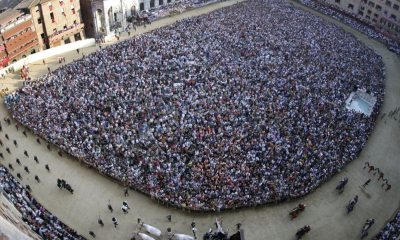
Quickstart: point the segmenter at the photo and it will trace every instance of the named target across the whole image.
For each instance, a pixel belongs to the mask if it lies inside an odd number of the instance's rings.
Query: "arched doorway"
[[[131,8],[131,16],[136,16],[137,12],[136,14],[136,7],[134,4]]]
[[[110,7],[108,10],[108,19],[110,27],[111,29],[114,24],[114,16],[113,7]]]
[[[97,29],[97,31],[103,32],[105,31],[104,24],[104,19],[103,10],[101,9],[97,9],[95,14]]]

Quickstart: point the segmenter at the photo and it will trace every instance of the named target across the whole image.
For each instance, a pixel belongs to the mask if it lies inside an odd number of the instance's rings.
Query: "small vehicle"
[[[297,240],[301,239],[304,235],[310,231],[311,229],[309,225],[305,225],[305,226],[298,230],[296,233]]]
[[[367,219],[366,222],[363,227],[361,231],[361,239],[362,239],[368,236],[368,231],[374,223],[376,221],[373,219]]]
[[[354,207],[358,201],[358,195],[356,195],[349,203],[346,207],[347,211],[347,215],[348,214],[352,211],[353,211]]]
[[[343,193],[345,185],[348,183],[348,178],[346,177],[342,179],[336,187],[336,191],[337,189],[339,194]]]
[[[297,204],[299,205],[297,206],[290,211],[289,214],[291,216],[291,220],[295,219],[299,214],[305,210],[306,206],[305,204],[299,203],[301,204]]]

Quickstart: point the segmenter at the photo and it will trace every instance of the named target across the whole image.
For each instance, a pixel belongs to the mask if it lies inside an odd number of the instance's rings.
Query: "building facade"
[[[9,62],[13,62],[23,58],[40,50],[39,42],[37,36],[33,21],[32,16],[16,10],[8,10],[1,14],[0,17],[0,62],[1,66],[6,66]]]
[[[329,3],[330,5],[341,9],[347,12],[350,12],[358,18],[367,24],[372,26],[378,31],[399,41],[400,41],[400,0],[325,0],[321,2]]]
[[[37,37],[39,40],[39,44],[42,49],[46,49],[81,40],[85,38],[84,29],[84,25],[82,18],[79,0],[25,0],[15,8],[23,9],[32,15],[33,22],[36,29]]]
[[[141,11],[158,8],[175,2],[175,0],[81,0],[82,11],[85,12],[84,21],[87,28],[86,31],[89,37],[97,37],[112,34],[114,30],[125,26],[127,18],[134,16]]]
[[[127,17],[134,15],[138,8],[139,3],[138,0],[92,0],[89,6],[91,14],[89,19],[86,21],[91,21],[93,24],[94,32],[96,37],[100,35],[109,35],[116,29],[126,26],[126,21]]]

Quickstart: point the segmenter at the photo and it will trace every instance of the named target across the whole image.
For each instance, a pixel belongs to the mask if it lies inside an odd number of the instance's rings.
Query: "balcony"
[[[17,35],[23,34],[28,31],[32,30],[34,31],[35,29],[33,24],[32,21],[27,21],[22,24],[18,25],[11,29],[3,33],[3,38],[6,40],[10,40],[8,39],[14,36],[14,35],[19,36]]]
[[[36,46],[37,44],[38,46],[38,40],[36,39],[31,42],[25,45],[26,46],[21,46],[20,48],[13,52],[9,54],[9,58],[11,59],[32,48]]]
[[[68,27],[67,28],[60,31],[58,31],[49,36],[49,42],[52,43],[62,40],[65,36],[69,36],[77,33],[84,29],[84,25],[83,23],[79,23]]]
[[[22,46],[34,40],[37,40],[37,37],[36,32],[30,31],[29,31],[25,33],[17,36],[18,37],[9,40],[5,45],[6,48],[8,52],[12,52],[17,49],[18,49]]]

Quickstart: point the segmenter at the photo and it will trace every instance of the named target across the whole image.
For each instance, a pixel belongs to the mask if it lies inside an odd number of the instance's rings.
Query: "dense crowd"
[[[85,239],[78,235],[75,231],[64,224],[55,216],[50,213],[33,198],[29,191],[24,188],[8,171],[4,166],[0,166],[0,184],[3,189],[3,193],[9,201],[13,203],[18,211],[22,214],[22,220],[30,226],[32,230],[45,239],[51,240],[55,239],[66,240]]]
[[[398,240],[400,236],[400,210],[391,221],[387,223],[383,229],[372,239],[374,240]]]
[[[178,14],[191,9],[200,7],[220,1],[221,0],[181,0],[183,1],[178,1],[165,5],[160,6],[154,9],[140,11],[139,15],[141,16],[145,16],[147,17],[149,21],[154,21],[160,18],[168,16],[175,14]]]
[[[341,9],[338,9],[335,5],[331,5],[327,3],[323,4],[319,1],[313,0],[301,0],[302,3],[316,10],[334,18],[346,24],[368,36],[381,42],[387,46],[390,50],[400,55],[400,42],[394,40],[380,33],[373,29],[373,27],[368,25],[362,21],[359,16],[358,16],[352,12]]]
[[[108,47],[49,73],[5,98],[7,107],[14,118],[48,140],[100,171],[165,202],[197,210],[217,210],[280,201],[301,196],[311,191],[359,154],[375,124],[384,93],[382,60],[378,55],[341,29],[280,0],[251,0],[204,15],[180,21],[175,24]],[[378,99],[371,117],[346,110],[345,101],[356,88],[364,89]]]

